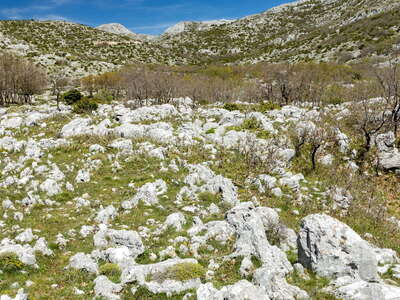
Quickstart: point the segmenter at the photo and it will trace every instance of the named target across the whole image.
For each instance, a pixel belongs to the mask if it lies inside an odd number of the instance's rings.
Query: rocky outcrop
[[[264,223],[262,217],[257,211],[252,203],[241,203],[226,213],[226,218],[228,223],[233,227],[236,232],[237,238],[235,245],[235,251],[231,256],[249,258],[253,256],[261,260],[262,266],[254,272],[254,281],[257,286],[263,288],[266,295],[272,299],[280,300],[305,299],[308,297],[306,292],[296,287],[291,285],[286,282],[286,276],[294,270],[287,258],[285,253],[276,246],[271,245],[267,239],[264,227]]]
[[[378,152],[378,166],[385,170],[396,170],[400,169],[400,154],[399,149],[396,148],[395,143],[395,137],[393,132],[389,132],[387,133],[378,135],[375,140]]]
[[[314,214],[306,217],[302,220],[298,240],[298,251],[300,264],[313,271],[319,276],[331,279],[333,287],[331,289],[332,293],[346,299],[359,300],[388,299],[395,294],[400,295],[400,288],[383,284],[378,274],[378,263],[394,263],[398,260],[395,254],[388,259],[382,261],[382,254],[392,251],[388,249],[381,249],[374,247],[362,238],[348,226],[333,218],[327,215],[321,214]]]

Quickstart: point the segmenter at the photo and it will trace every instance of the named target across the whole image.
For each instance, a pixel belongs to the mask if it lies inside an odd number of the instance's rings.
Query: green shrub
[[[215,132],[215,128],[211,128],[205,132],[207,133],[205,134],[214,134]]]
[[[95,99],[85,97],[80,100],[73,105],[73,111],[80,114],[83,113],[85,113],[97,110],[98,106]]]
[[[107,263],[101,266],[100,266],[99,270],[100,274],[104,275],[108,277],[120,277],[121,273],[121,269],[120,268],[117,264]]]
[[[202,278],[204,277],[206,273],[206,269],[204,267],[197,263],[181,263],[173,266],[168,269],[165,274],[167,278],[182,281],[184,281],[197,278]]]
[[[269,139],[273,137],[273,136],[270,132],[263,130],[259,132],[257,132],[256,136],[258,137],[256,138],[263,139]]]
[[[199,194],[198,195],[199,200],[204,204],[208,204],[214,203],[218,201],[218,196],[216,194],[206,191],[204,192],[202,192]]]
[[[67,103],[65,104],[71,105],[75,104],[83,98],[83,96],[78,90],[74,89],[67,92],[62,95],[62,99]]]
[[[9,273],[17,271],[23,269],[24,265],[19,259],[17,255],[14,253],[8,252],[4,252],[6,253],[0,254],[0,269],[4,272]]]
[[[239,110],[239,106],[237,104],[233,103],[225,103],[223,107],[223,109],[225,109],[229,111],[234,111]]]
[[[257,106],[256,110],[263,113],[273,110],[277,110],[281,108],[280,107],[278,104],[271,102],[264,102],[260,104]]]
[[[244,129],[250,130],[259,129],[261,126],[260,122],[256,119],[257,118],[251,117],[253,118],[245,119],[241,126]]]
[[[107,90],[105,89],[103,89],[94,95],[94,97],[98,103],[102,103],[107,104],[111,103],[114,99],[113,95]]]

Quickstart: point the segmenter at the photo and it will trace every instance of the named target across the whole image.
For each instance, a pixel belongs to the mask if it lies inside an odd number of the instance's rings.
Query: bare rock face
[[[197,299],[200,300],[270,300],[270,299],[263,289],[254,285],[246,280],[241,280],[233,285],[224,287],[220,290],[217,290],[211,283],[207,283],[200,286],[197,291]]]
[[[121,284],[116,284],[111,281],[105,276],[98,276],[94,281],[95,285],[94,289],[96,297],[103,297],[104,299],[113,300],[117,300],[121,298],[117,295],[117,294],[122,291],[123,288]]]
[[[121,24],[117,23],[111,23],[109,24],[104,24],[97,27],[97,29],[111,33],[123,35],[130,35],[134,34],[134,33]]]
[[[368,281],[377,281],[377,261],[373,249],[369,243],[364,240],[355,232],[350,227],[327,215],[321,214],[316,214],[305,217],[302,221],[298,240],[299,260],[305,267],[314,271],[320,276],[334,279],[345,276],[348,276]]]
[[[286,276],[294,270],[287,258],[285,253],[277,247],[270,244],[266,236],[263,220],[266,216],[259,214],[252,203],[248,202],[246,203],[241,203],[226,213],[226,218],[228,223],[233,227],[236,232],[237,238],[235,246],[235,251],[232,255],[237,257],[242,256],[245,258],[257,257],[261,262],[262,266],[254,272],[254,283],[263,290],[268,297],[263,299],[289,300],[300,299],[306,299],[308,296],[306,292],[286,282]]]
[[[75,269],[80,270],[84,270],[90,273],[98,274],[98,267],[96,262],[89,255],[82,253],[77,253],[77,254],[70,258],[70,260],[69,267]]]
[[[393,132],[389,132],[387,133],[378,135],[375,140],[378,151],[378,163],[379,167],[385,170],[393,170],[400,169],[400,154],[399,150],[395,146],[395,136]]]
[[[176,35],[183,32],[193,29],[200,31],[202,30],[206,30],[210,28],[215,25],[220,25],[232,23],[235,20],[228,20],[222,19],[220,20],[208,21],[196,22],[190,21],[186,21],[180,22],[166,29],[165,34],[172,35]]]
[[[400,288],[386,284],[378,277],[378,262],[381,264],[394,264],[398,259],[395,254],[392,258],[385,254],[392,251],[388,249],[382,249],[376,248],[363,239],[347,225],[325,214],[314,214],[306,217],[302,220],[298,240],[298,251],[300,263],[307,268],[312,270],[319,276],[331,279],[331,293],[340,298],[355,300],[394,299],[394,296],[400,295]]]

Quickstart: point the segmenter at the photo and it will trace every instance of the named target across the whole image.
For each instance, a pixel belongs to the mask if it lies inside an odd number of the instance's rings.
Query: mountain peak
[[[171,35],[175,35],[186,31],[191,28],[195,28],[198,30],[206,30],[210,28],[211,26],[216,25],[221,25],[231,23],[235,21],[236,20],[219,19],[221,20],[201,21],[183,21],[176,24],[166,29],[164,33],[167,34]]]
[[[104,24],[97,27],[96,27],[97,29],[111,33],[122,35],[135,35],[135,34],[123,25],[119,23],[111,23],[109,24]]]

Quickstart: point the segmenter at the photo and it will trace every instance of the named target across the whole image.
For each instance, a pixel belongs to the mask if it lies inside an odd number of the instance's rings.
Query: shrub
[[[215,128],[211,128],[205,132],[207,133],[205,134],[214,134],[215,132]]]
[[[45,71],[40,68],[30,61],[12,54],[0,52],[0,105],[31,103],[32,98],[34,94],[39,94],[46,88],[47,82]]]
[[[197,263],[180,263],[182,264],[177,264],[169,268],[166,272],[165,276],[168,278],[181,281],[184,281],[197,278],[202,278],[204,277],[206,273],[206,269],[204,267]]]
[[[117,264],[107,263],[101,266],[100,266],[99,270],[100,274],[104,275],[108,277],[120,277],[121,273],[121,269],[120,268]]]
[[[107,104],[111,103],[114,99],[113,95],[107,90],[105,89],[103,89],[99,91],[99,92],[94,95],[94,98],[98,100],[99,103],[103,103]]]
[[[201,192],[198,196],[199,200],[203,203],[213,203],[217,202],[218,198],[217,200],[218,196],[216,194],[206,191],[205,192]]]
[[[9,273],[21,270],[24,266],[24,264],[19,260],[18,256],[14,253],[8,252],[4,252],[6,253],[0,254],[0,269],[4,272]]]
[[[281,109],[279,108],[281,107],[277,104],[272,102],[266,102],[259,104],[256,110],[263,113],[273,110]]]
[[[70,90],[62,95],[62,99],[69,105],[73,105],[79,101],[83,98],[83,95],[77,90]]]
[[[98,105],[94,99],[85,97],[80,100],[73,105],[73,111],[80,114],[83,113],[85,113],[97,110],[98,106]]]
[[[244,129],[250,130],[259,129],[261,126],[260,122],[256,119],[257,118],[251,117],[253,118],[245,119],[241,127]]]
[[[239,106],[237,104],[233,103],[225,103],[223,107],[225,109],[229,111],[234,111],[239,110]]]

